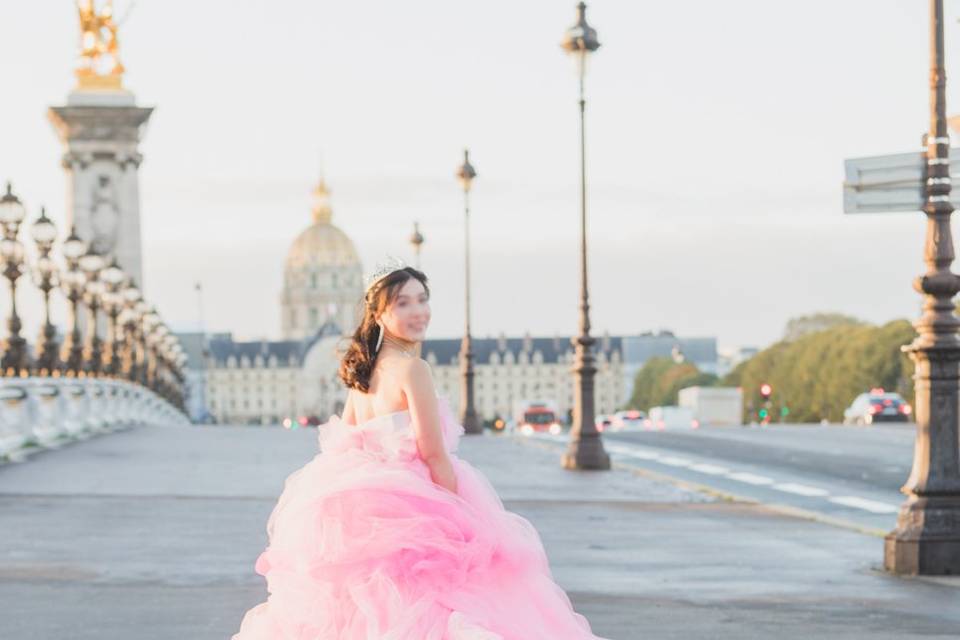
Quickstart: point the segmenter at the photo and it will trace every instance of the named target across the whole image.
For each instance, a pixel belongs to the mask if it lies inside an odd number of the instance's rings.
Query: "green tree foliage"
[[[787,323],[784,332],[783,340],[788,343],[804,336],[840,326],[851,325],[860,325],[865,324],[856,318],[838,313],[817,313],[790,319]]]
[[[899,348],[912,341],[915,331],[907,320],[897,320],[878,327],[864,324],[840,323],[828,329],[800,336],[791,341],[781,341],[760,352],[751,359],[742,363],[722,380],[722,386],[741,386],[744,391],[745,410],[749,419],[750,407],[761,407],[760,385],[765,382],[773,386],[772,404],[775,416],[784,405],[790,409],[790,420],[796,422],[814,422],[824,418],[834,421],[841,421],[843,412],[857,395],[875,386],[899,392],[911,403],[913,398],[913,363]]]
[[[676,363],[671,358],[657,357],[647,361],[635,377],[633,393],[629,405],[630,407],[647,411],[651,406],[676,405],[679,390],[691,386],[714,386],[718,378],[711,374],[701,372],[694,364],[686,362]]]

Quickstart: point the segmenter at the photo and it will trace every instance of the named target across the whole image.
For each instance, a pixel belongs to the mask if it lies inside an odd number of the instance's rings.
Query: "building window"
[[[317,308],[311,307],[309,311],[309,327],[312,328],[316,327],[318,324],[318,317],[319,317]]]
[[[317,289],[318,285],[318,281],[317,274],[313,271],[310,275],[310,287],[313,289]]]

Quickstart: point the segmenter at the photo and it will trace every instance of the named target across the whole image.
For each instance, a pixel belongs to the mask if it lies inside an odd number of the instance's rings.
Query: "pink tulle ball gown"
[[[269,598],[246,613],[234,640],[564,640],[597,639],[585,618],[574,611],[565,592],[553,581],[539,534],[525,518],[505,510],[493,487],[481,473],[453,453],[463,430],[441,399],[444,439],[457,476],[457,494],[435,484],[418,452],[408,410],[382,416],[353,427],[334,416],[318,429],[321,453],[290,476],[268,522],[269,545],[256,562],[256,571],[266,577]]]

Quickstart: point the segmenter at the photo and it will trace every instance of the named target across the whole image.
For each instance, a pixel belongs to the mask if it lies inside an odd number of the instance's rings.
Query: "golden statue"
[[[121,81],[124,67],[120,61],[119,54],[116,22],[114,21],[112,0],[106,0],[98,13],[94,0],[78,0],[77,5],[81,31],[81,50],[76,73],[78,80],[78,87],[82,89],[122,89]]]

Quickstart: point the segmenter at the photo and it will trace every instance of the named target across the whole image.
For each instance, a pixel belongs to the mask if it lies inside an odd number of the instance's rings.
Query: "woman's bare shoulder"
[[[411,358],[394,356],[380,364],[381,368],[387,372],[396,382],[406,383],[432,379],[432,371],[428,362],[420,358]]]
[[[428,362],[421,358],[406,358],[398,364],[398,373],[409,381],[424,380],[428,380],[432,379],[432,371]]]

